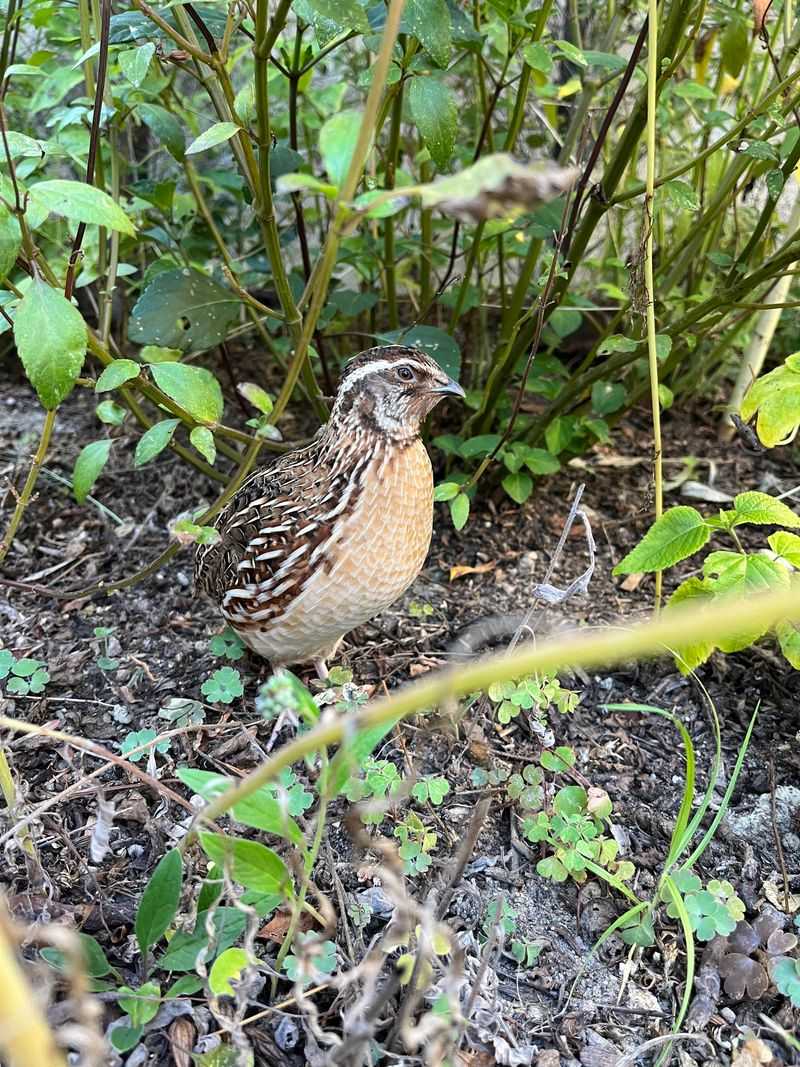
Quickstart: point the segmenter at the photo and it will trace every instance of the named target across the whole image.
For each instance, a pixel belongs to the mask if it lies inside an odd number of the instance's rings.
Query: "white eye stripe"
[[[356,383],[373,374],[402,366],[406,366],[422,375],[431,374],[432,368],[414,360],[412,356],[401,360],[378,360],[367,364],[351,372],[347,373],[339,389],[339,395],[349,392]]]

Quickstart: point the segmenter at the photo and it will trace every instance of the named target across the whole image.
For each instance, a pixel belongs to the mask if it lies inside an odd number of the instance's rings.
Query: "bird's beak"
[[[461,398],[465,398],[465,392],[461,385],[453,379],[449,378],[446,383],[436,386],[429,391],[437,395],[453,395]]]

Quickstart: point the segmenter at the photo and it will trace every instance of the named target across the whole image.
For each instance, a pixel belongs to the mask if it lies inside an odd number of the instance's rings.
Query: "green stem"
[[[56,409],[49,409],[46,413],[38,447],[34,457],[21,493],[17,499],[15,508],[7,527],[0,548],[0,563],[4,560],[10,548],[33,492],[50,443],[56,416]]]
[[[655,311],[655,296],[653,262],[653,232],[656,158],[657,97],[658,81],[658,0],[648,0],[648,45],[647,74],[646,187],[644,207],[645,244],[644,257],[644,269],[648,358],[653,428],[655,511],[656,522],[663,514],[663,467],[658,370]],[[657,571],[655,577],[655,612],[660,612],[662,579],[662,571]]]
[[[378,57],[373,69],[373,78],[367,98],[356,144],[345,179],[340,190],[332,223],[329,229],[321,255],[306,289],[301,307],[308,298],[308,305],[292,361],[272,413],[273,422],[279,418],[289,401],[303,365],[307,360],[308,348],[326,298],[331,275],[336,261],[343,228],[350,215],[350,203],[354,196],[368,153],[395,43],[398,35],[404,0],[391,0]]]
[[[384,252],[384,266],[388,319],[390,329],[397,329],[399,325],[397,301],[394,229],[394,216],[389,216],[383,222]],[[401,80],[394,94],[391,111],[391,119],[385,169],[385,188],[389,190],[395,188],[395,174],[398,161],[403,101],[403,81]]]

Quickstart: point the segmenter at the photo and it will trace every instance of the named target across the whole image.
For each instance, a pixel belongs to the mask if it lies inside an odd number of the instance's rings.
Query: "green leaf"
[[[403,16],[403,27],[419,41],[425,51],[438,66],[443,68],[447,66],[450,58],[452,42],[452,23],[450,11],[445,0],[406,0]]]
[[[800,422],[800,368],[793,363],[797,354],[788,357],[783,365],[757,379],[749,389],[742,402],[740,414],[744,421],[748,421],[758,410],[757,428],[758,436],[767,447],[774,447],[792,434]]]
[[[800,571],[800,536],[783,531],[779,531],[769,536],[768,541],[769,545],[776,554],[789,563],[796,569]]]
[[[658,571],[669,567],[693,554],[707,543],[711,535],[711,530],[697,510],[687,506],[679,506],[670,509],[651,527],[642,540],[613,570],[613,575]]]
[[[547,48],[539,42],[536,42],[526,46],[522,52],[523,57],[526,63],[535,70],[547,75],[551,72],[554,64],[553,58]]]
[[[747,523],[761,525],[779,525],[792,528],[800,528],[800,518],[786,505],[781,501],[767,494],[754,491],[737,494],[734,500],[735,517],[733,521],[734,526]]]
[[[511,473],[502,480],[502,485],[507,494],[516,502],[520,504],[524,503],[529,497],[533,488],[533,480],[527,473]]]
[[[248,954],[244,949],[232,947],[224,951],[214,962],[209,973],[209,986],[212,993],[216,996],[235,996],[235,990],[231,984],[232,980],[239,980],[244,970],[251,963]]]
[[[696,82],[687,80],[679,83],[673,87],[673,92],[679,97],[686,100],[715,100],[715,93],[709,88]]]
[[[308,192],[312,194],[318,193],[331,200],[335,199],[339,188],[333,184],[324,182],[308,174],[297,172],[281,175],[276,181],[275,186],[277,194],[289,194],[293,192]]]
[[[4,280],[14,265],[21,246],[21,234],[18,220],[9,210],[4,203],[0,203],[0,283]]]
[[[150,981],[145,983],[136,989],[123,985],[118,988],[118,1002],[122,1010],[128,1014],[134,1027],[142,1027],[154,1018],[160,1007],[161,988],[157,982]]]
[[[461,491],[450,503],[451,519],[456,530],[460,530],[465,526],[469,516],[470,508],[470,501],[468,496]]]
[[[662,187],[663,191],[670,203],[682,210],[697,211],[700,206],[699,199],[693,187],[684,181],[674,179],[664,183]]]
[[[418,325],[409,329],[384,332],[379,335],[379,340],[392,344],[397,343],[419,348],[431,356],[446,374],[458,382],[460,374],[461,362],[461,351],[457,341],[445,331],[437,327]]]
[[[598,352],[599,355],[604,355],[616,352],[632,352],[636,350],[642,342],[639,340],[632,339],[619,334],[614,334],[605,339],[599,347]]]
[[[154,345],[185,350],[191,349],[202,350],[224,342],[229,328],[239,314],[240,302],[230,291],[198,271],[185,268],[177,268],[159,272],[146,287],[132,310],[129,326],[129,339],[136,344]]]
[[[150,364],[156,364],[168,362],[176,362],[180,361],[182,354],[181,349],[164,347],[156,345],[146,345],[141,349],[140,356],[143,363]]]
[[[776,627],[776,632],[781,650],[785,658],[795,670],[800,670],[800,629],[793,623],[785,621],[779,623]]]
[[[246,923],[246,915],[234,907],[217,907],[210,918],[205,914],[199,914],[193,932],[178,931],[172,938],[166,951],[157,961],[159,969],[176,972],[194,970],[199,952],[205,952],[207,961],[234,943],[243,933]],[[209,936],[206,928],[207,924],[211,925],[213,932],[213,946],[208,954]]]
[[[141,365],[130,359],[124,358],[115,360],[106,366],[100,375],[95,386],[95,391],[99,393],[110,391],[118,388],[128,381],[138,377],[141,370]]]
[[[707,606],[714,598],[714,594],[706,582],[696,577],[692,577],[680,584],[668,600],[667,607],[670,609],[691,603],[699,607]],[[700,639],[690,645],[677,644],[675,648],[677,666],[682,674],[687,674],[706,661],[711,655],[715,647],[712,641]]]
[[[324,123],[319,134],[319,149],[325,169],[332,183],[340,188],[345,178],[356,146],[362,117],[359,111],[348,109],[335,114]]]
[[[134,1048],[139,1042],[144,1032],[143,1027],[131,1027],[124,1025],[117,1025],[112,1027],[109,1033],[109,1038],[112,1045],[118,1052],[127,1052]]]
[[[222,870],[228,869],[232,879],[246,888],[264,893],[291,894],[291,877],[285,864],[276,852],[257,842],[204,831],[199,832],[200,843],[207,856]]]
[[[557,472],[561,467],[559,460],[545,449],[537,448],[526,448],[524,455],[524,463],[534,475],[544,475]]]
[[[601,416],[612,413],[624,405],[626,394],[624,386],[606,381],[598,381],[593,384],[591,395],[592,408],[594,412]]]
[[[150,63],[155,53],[155,44],[150,41],[138,47],[120,52],[117,57],[122,73],[131,84],[138,88],[146,77]]]
[[[574,64],[584,67],[588,65],[587,60],[583,51],[568,41],[562,40],[558,40],[553,43],[557,53],[561,55]]]
[[[28,378],[36,391],[42,405],[49,410],[56,408],[70,393],[82,368],[87,345],[87,329],[80,312],[57,290],[36,277],[18,307],[14,322],[14,337],[18,353]]]
[[[245,825],[285,838],[299,845],[303,844],[303,837],[299,827],[287,812],[282,800],[279,800],[271,787],[263,787],[250,796],[238,802],[231,810],[232,817]],[[187,787],[207,801],[214,799],[234,784],[234,780],[215,773],[182,767],[177,770],[178,777]]]
[[[212,702],[230,704],[234,699],[243,695],[244,690],[239,671],[230,667],[224,667],[215,671],[201,686],[201,693]]]
[[[84,502],[105,466],[109,457],[112,442],[109,438],[90,443],[81,450],[75,462],[72,479],[74,497],[79,504]]]
[[[169,444],[180,421],[179,419],[165,419],[155,424],[146,431],[138,441],[134,457],[134,466],[139,467],[153,459]]]
[[[192,429],[189,436],[190,442],[195,449],[211,464],[214,464],[216,457],[216,447],[213,434],[210,429],[204,426],[197,426]]]
[[[777,149],[766,141],[750,141],[743,144],[740,150],[741,154],[745,155],[758,160],[779,162],[780,161]]]
[[[185,138],[182,125],[171,113],[162,107],[151,104],[137,104],[136,112],[153,133],[155,141],[164,145],[170,154],[179,162],[183,160],[185,155]]]
[[[418,76],[413,79],[410,86],[409,103],[412,116],[425,145],[437,167],[441,170],[448,168],[455,146],[458,111],[452,92],[441,77],[433,76]]]
[[[79,181],[54,179],[37,183],[29,188],[30,199],[42,209],[65,217],[72,221],[101,226],[132,236],[136,233],[134,225],[119,205],[103,190]]]
[[[749,48],[751,35],[745,22],[737,13],[729,19],[725,30],[722,35],[720,43],[721,59],[724,70],[733,78],[738,78],[746,60]]]
[[[627,65],[627,59],[623,56],[599,51],[583,49],[583,55],[589,66],[597,66],[604,69],[617,71],[626,69]]]
[[[138,908],[135,923],[135,933],[142,956],[146,957],[148,950],[161,939],[175,917],[180,900],[183,871],[181,855],[177,849],[172,849],[164,855],[157,865],[146,886]]]
[[[223,414],[223,400],[221,388],[213,374],[204,368],[189,364],[175,363],[162,363],[151,366],[150,372],[155,382],[161,390],[194,418],[207,425],[216,426]]]
[[[237,391],[253,406],[263,414],[268,416],[271,412],[273,408],[273,402],[272,398],[266,391],[256,384],[250,382],[238,383]]]
[[[667,359],[672,349],[672,339],[669,335],[663,334],[657,334],[655,339],[656,343],[656,357],[661,362]]]
[[[109,963],[101,946],[92,936],[79,932],[77,935],[79,940],[84,969],[89,978],[100,978],[112,973],[113,969]],[[41,956],[52,966],[61,972],[68,973],[71,968],[71,962],[68,962],[60,950],[48,947],[41,950]]]
[[[434,490],[434,501],[440,502],[449,501],[458,495],[461,490],[461,486],[457,483],[451,482],[444,482],[436,486]]]
[[[369,29],[369,24],[366,12],[356,0],[307,0],[308,5],[319,15],[333,23],[341,30],[355,30],[366,33]]]
[[[185,155],[193,155],[210,149],[226,141],[239,132],[239,127],[234,122],[217,122],[207,129],[189,144],[185,151]]]
[[[769,196],[772,200],[776,201],[780,196],[784,186],[785,181],[783,173],[780,169],[772,169],[767,174],[765,179]]]

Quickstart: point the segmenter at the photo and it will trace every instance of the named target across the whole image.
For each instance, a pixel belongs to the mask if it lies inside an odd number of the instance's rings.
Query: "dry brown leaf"
[[[644,577],[644,573],[634,573],[626,576],[621,584],[621,589],[627,592],[632,592],[637,589]]]
[[[462,1050],[457,1053],[456,1062],[457,1067],[496,1067],[496,1061],[493,1055],[489,1051],[475,1050]]]
[[[773,1058],[772,1052],[766,1044],[756,1037],[750,1037],[741,1047],[734,1052],[731,1067],[761,1067],[772,1062]]]
[[[762,891],[769,903],[779,910],[790,915],[800,911],[800,895],[790,893],[787,902],[783,884],[776,874],[762,885]]]
[[[283,944],[291,919],[290,913],[278,911],[267,924],[262,927],[255,936],[259,939],[270,940],[277,944]],[[306,932],[314,927],[313,917],[304,911],[300,917],[298,926],[300,931]]]
[[[763,28],[767,13],[773,0],[753,0],[754,29],[756,34],[760,33]]]
[[[193,1050],[197,1033],[194,1024],[188,1016],[178,1016],[170,1025],[168,1031],[170,1046],[175,1067],[191,1067]]]
[[[481,574],[486,573],[494,569],[498,565],[496,560],[474,566],[466,565],[459,565],[451,566],[449,574],[449,581],[451,582],[459,578],[469,574]]]

